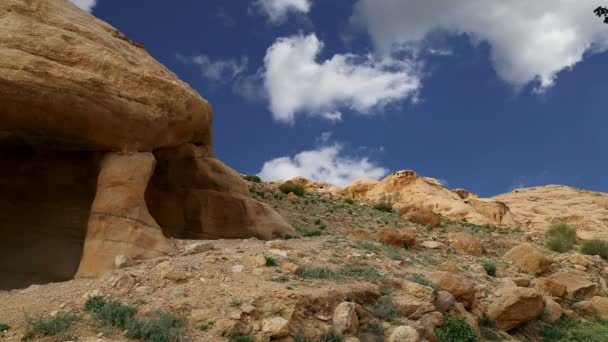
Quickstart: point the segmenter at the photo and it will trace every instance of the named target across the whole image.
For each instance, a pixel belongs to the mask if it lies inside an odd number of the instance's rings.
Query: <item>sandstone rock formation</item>
[[[0,46],[0,164],[12,166],[0,168],[0,220],[3,237],[0,241],[0,254],[12,256],[0,258],[0,289],[70,279],[80,265],[79,276],[95,276],[114,268],[114,258],[119,255],[132,259],[155,257],[172,252],[173,248],[166,237],[210,238],[255,237],[267,239],[294,231],[280,216],[266,205],[251,199],[245,184],[238,174],[214,158],[211,145],[211,106],[191,88],[148,54],[141,44],[134,43],[113,27],[80,10],[67,0],[30,1],[22,0],[0,1]]]
[[[577,236],[582,239],[608,239],[608,193],[596,192],[558,185],[544,186],[514,190],[514,191],[491,198],[504,203],[510,208],[515,219],[523,224],[528,231],[545,232],[551,224],[565,223],[577,229]]]
[[[341,187],[328,183],[324,182],[317,182],[307,179],[303,177],[297,177],[290,180],[289,181],[295,184],[302,185],[305,189],[322,193],[328,193],[335,194],[339,193],[342,189]]]
[[[553,261],[549,258],[544,256],[532,243],[523,243],[514,247],[503,256],[503,260],[510,262],[531,274],[542,274],[550,267]]]
[[[397,210],[410,206],[428,208],[434,212],[454,220],[463,221],[481,225],[491,225],[515,228],[519,225],[513,218],[507,206],[495,200],[478,198],[471,194],[464,199],[460,196],[464,194],[451,191],[435,179],[419,176],[413,171],[397,171],[379,182],[371,179],[364,179],[358,180],[342,190],[340,194],[357,199],[363,199],[375,202],[381,201],[388,198]]]
[[[507,287],[498,290],[498,299],[488,307],[488,317],[496,322],[497,326],[507,331],[525,322],[535,318],[543,312],[544,306],[544,301],[542,295],[537,291],[531,288],[511,287]]]

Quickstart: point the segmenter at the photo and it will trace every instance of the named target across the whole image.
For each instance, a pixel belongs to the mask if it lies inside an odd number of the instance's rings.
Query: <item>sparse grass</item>
[[[299,197],[303,197],[305,194],[305,190],[303,186],[288,181],[280,185],[279,188],[280,191],[285,194],[293,193]]]
[[[332,280],[340,280],[346,278],[352,278],[361,280],[378,281],[382,281],[384,278],[375,268],[363,265],[346,265],[336,269],[325,267],[317,267],[304,265],[301,268],[299,276],[303,278],[325,279]]]
[[[251,182],[257,183],[261,183],[261,178],[256,175],[244,175],[243,178],[244,179]]]
[[[485,270],[488,275],[492,277],[496,277],[496,273],[497,269],[495,262],[494,262],[490,260],[483,260],[481,264]]]
[[[584,242],[581,249],[581,253],[587,255],[598,255],[604,259],[608,261],[608,241],[602,240],[590,240]]]
[[[381,250],[379,246],[372,242],[368,241],[359,241],[352,244],[351,243],[351,247],[359,249],[367,250],[375,253],[379,253]]]
[[[239,336],[231,337],[230,340],[230,342],[253,342],[254,340],[252,337],[248,336],[241,335]]]
[[[321,267],[307,266],[305,265],[301,267],[299,276],[303,278],[327,279],[337,280],[339,276],[336,271],[330,268],[325,267]]]
[[[381,297],[379,301],[373,306],[371,311],[374,316],[380,319],[387,321],[392,321],[396,319],[400,316],[400,312],[396,306],[393,302],[390,296],[386,295]]]
[[[408,280],[421,285],[430,287],[434,290],[435,294],[439,291],[439,288],[434,284],[428,280],[426,278],[423,274],[416,274],[409,277]]]
[[[143,319],[137,319],[134,317],[138,309],[134,307],[116,300],[99,297],[90,297],[85,304],[84,311],[89,312],[98,320],[109,326],[124,330],[127,337],[140,339],[146,342],[177,342],[183,340],[186,321],[169,312],[160,310],[153,313],[149,318]]]
[[[547,247],[551,250],[557,252],[563,253],[571,250],[576,243],[576,230],[565,224],[559,224],[551,226],[545,235],[547,239]]]
[[[133,319],[128,322],[126,336],[130,338],[136,338],[148,342],[175,342],[182,341],[184,336],[183,328],[187,325],[185,319],[178,317],[171,313],[166,311],[156,311],[149,318],[143,319]]]
[[[243,301],[239,298],[232,298],[230,302],[229,301],[229,306],[232,307],[240,307],[243,303]]]
[[[479,327],[480,333],[484,341],[500,341],[505,340],[499,332],[499,328],[497,327],[496,323],[484,315],[484,316],[479,319]]]
[[[608,340],[608,321],[600,320],[592,320],[584,322],[579,322],[572,319],[565,315],[561,315],[563,316],[556,322],[552,324],[544,324],[540,332],[545,341],[558,342],[604,342]]]
[[[215,323],[215,321],[211,320],[208,321],[199,325],[198,328],[199,330],[203,331],[207,331],[211,329]]]
[[[278,265],[278,263],[276,259],[272,257],[268,256],[264,256],[266,262],[266,266],[269,267],[274,267]]]
[[[107,299],[97,296],[89,298],[85,304],[84,311],[92,313],[94,317],[104,323],[121,329],[125,329],[137,311],[135,307],[122,303],[117,300]]]
[[[10,330],[12,328],[9,325],[5,324],[0,324],[0,332],[2,332]]]
[[[474,329],[462,318],[454,315],[449,314],[445,317],[443,326],[438,329],[437,332],[438,342],[475,342],[480,341]]]
[[[344,202],[347,204],[351,205],[355,204],[355,200],[354,200],[350,198],[346,198],[345,200],[344,198]]]
[[[284,275],[278,276],[267,279],[272,282],[284,283],[289,281],[290,280],[289,276]]]
[[[307,231],[304,231],[302,234],[303,237],[317,237],[322,235],[322,231],[318,230],[311,230]]]
[[[22,339],[24,341],[28,341],[36,337],[49,336],[57,335],[68,330],[77,317],[74,313],[61,312],[54,316],[46,318],[42,316],[32,317],[26,317],[26,331]]]
[[[394,212],[394,209],[391,203],[385,202],[379,202],[374,205],[374,209],[378,210],[378,211],[390,213]]]

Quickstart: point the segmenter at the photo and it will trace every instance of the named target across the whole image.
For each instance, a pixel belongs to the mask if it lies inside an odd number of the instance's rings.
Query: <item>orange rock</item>
[[[533,274],[542,274],[550,267],[553,261],[549,258],[542,255],[534,245],[530,243],[523,243],[515,247],[514,247],[505,254],[502,259],[506,261],[510,262],[526,271],[527,272]]]
[[[481,239],[468,233],[461,232],[457,233],[449,233],[448,237],[450,241],[450,247],[470,255],[477,256],[481,256],[483,252],[483,243]]]
[[[391,228],[383,228],[378,231],[378,238],[379,242],[392,246],[397,247],[402,247],[405,245],[411,246],[415,244],[416,238],[416,232],[413,230],[403,230]]]
[[[399,209],[399,213],[403,215],[404,219],[408,220],[415,223],[428,226],[437,228],[441,226],[441,215],[434,213],[431,209],[411,206],[407,206]]]
[[[472,308],[476,302],[476,290],[473,282],[465,275],[441,271],[431,273],[427,276],[428,280],[435,284],[437,287],[450,293],[455,297],[457,301],[461,302],[468,308]]]
[[[565,297],[567,293],[567,287],[563,284],[551,278],[542,277],[532,280],[532,284],[540,289],[545,291],[553,296],[558,297]]]
[[[543,312],[544,306],[544,300],[541,294],[537,291],[531,288],[511,287],[506,287],[498,290],[499,297],[488,308],[487,313],[489,318],[495,321],[498,327],[507,331],[525,322],[533,319],[537,317]]]
[[[299,204],[300,202],[300,198],[292,192],[291,192],[287,195],[287,199],[290,203],[295,204]]]

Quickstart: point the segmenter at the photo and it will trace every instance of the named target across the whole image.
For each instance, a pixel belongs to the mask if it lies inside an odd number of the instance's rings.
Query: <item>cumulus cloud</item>
[[[83,10],[88,12],[91,13],[97,2],[97,0],[70,0],[70,1]]]
[[[258,174],[264,181],[284,180],[288,180],[298,176],[304,177],[316,181],[325,182],[344,187],[356,179],[366,177],[378,179],[387,174],[388,170],[380,166],[364,157],[342,156],[343,146],[339,144],[324,146],[314,150],[310,150],[301,152],[292,157],[281,157],[266,162]]]
[[[223,81],[226,82],[230,81],[242,73],[247,69],[248,61],[248,57],[242,57],[240,61],[232,59],[226,60],[218,59],[220,60],[211,60],[207,55],[199,55],[186,57],[177,53],[176,58],[183,63],[195,65],[199,67],[202,77],[209,80],[217,82]]]
[[[415,95],[420,87],[420,82],[415,65],[407,61],[397,61],[390,58],[376,59],[369,55],[361,56],[350,54],[337,54],[325,61],[316,61],[323,47],[323,43],[313,33],[306,36],[302,35],[280,38],[268,49],[265,58],[265,71],[264,78],[266,91],[270,102],[270,110],[277,121],[293,123],[297,114],[322,117],[334,121],[342,120],[341,108],[348,109],[365,114],[393,102],[400,101]]]
[[[284,21],[287,17],[290,12],[299,13],[308,13],[312,5],[310,0],[257,0],[256,3],[259,8],[266,14],[271,22],[278,23]]]
[[[511,0],[507,1],[463,0],[456,2],[445,0],[411,1],[405,0],[358,0],[355,6],[354,21],[364,26],[368,31],[377,49],[382,52],[387,53],[406,48],[423,45],[425,38],[432,32],[443,31],[452,34],[468,34],[474,42],[484,41],[490,44],[492,62],[499,77],[512,85],[521,86],[537,81],[538,89],[542,90],[553,85],[558,72],[572,67],[584,59],[585,53],[608,50],[608,29],[592,16],[592,11],[598,4],[591,0]]]

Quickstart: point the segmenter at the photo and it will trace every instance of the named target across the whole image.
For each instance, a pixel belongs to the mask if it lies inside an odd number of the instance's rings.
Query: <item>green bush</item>
[[[95,318],[108,325],[116,327],[121,329],[125,329],[137,311],[135,307],[122,303],[118,300],[106,299],[97,296],[89,298],[85,304],[84,311],[92,313]]]
[[[274,267],[278,265],[277,260],[275,258],[268,256],[264,256],[266,262],[266,266],[269,267]]]
[[[317,237],[322,235],[322,234],[321,230],[312,230],[310,231],[306,231],[302,233],[302,236],[305,237]]]
[[[320,267],[306,266],[306,265],[301,267],[300,271],[299,276],[303,278],[329,279],[338,279],[339,277],[335,270],[325,267]]]
[[[426,279],[426,277],[422,274],[417,274],[410,276],[408,279],[413,282],[421,285],[426,286],[433,288],[433,289],[436,294],[439,290],[439,289],[435,284]]]
[[[590,240],[584,242],[581,249],[581,253],[588,255],[599,255],[604,259],[608,259],[608,241],[602,240]]]
[[[243,178],[244,179],[248,181],[256,183],[260,183],[261,182],[261,178],[255,175],[244,175]]]
[[[280,191],[285,194],[293,193],[299,197],[300,197],[304,196],[305,192],[305,190],[303,186],[298,184],[293,183],[289,181],[280,185],[279,188]]]
[[[39,316],[34,318],[30,317],[26,317],[26,331],[22,339],[22,340],[27,341],[35,337],[44,336],[50,336],[59,334],[68,330],[72,323],[76,320],[77,316],[72,313],[62,312],[52,317],[46,318]]]
[[[0,332],[8,331],[8,330],[12,328],[9,325],[5,324],[0,324]]]
[[[576,321],[563,314],[562,317],[556,322],[552,324],[544,324],[539,334],[544,338],[544,341],[559,342],[603,342],[608,341],[608,321],[598,320],[592,320],[584,323]]]
[[[138,319],[130,320],[127,325],[127,330],[126,337],[140,339],[147,342],[175,342],[182,341],[184,336],[183,329],[186,325],[186,321],[169,312],[163,311],[157,311],[150,316],[152,317],[145,319]]]
[[[550,227],[546,234],[547,240],[547,246],[550,250],[561,253],[566,252],[573,248],[576,243],[576,230],[572,228],[565,224],[558,224]]]
[[[398,309],[389,296],[382,296],[376,305],[373,306],[371,311],[374,316],[383,320],[388,321],[392,321],[400,317],[400,313]]]
[[[470,326],[467,323],[463,318],[457,316],[451,315],[447,315],[444,320],[443,326],[437,330],[437,334],[439,342],[477,342],[479,339],[474,329]]]
[[[391,203],[382,201],[384,202],[379,202],[374,205],[374,209],[378,210],[379,211],[390,213],[394,212],[394,209]]]
[[[481,264],[484,268],[486,272],[489,276],[494,277],[496,276],[496,269],[497,271],[496,264],[492,261],[488,260],[484,260]]]

